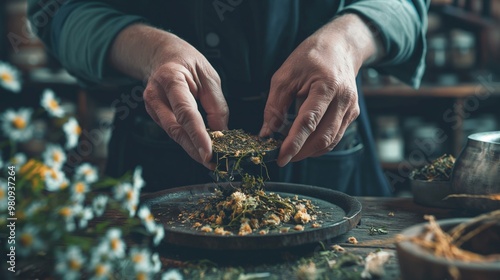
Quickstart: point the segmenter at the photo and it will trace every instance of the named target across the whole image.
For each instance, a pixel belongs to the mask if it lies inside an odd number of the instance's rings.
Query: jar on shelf
[[[439,34],[440,35],[435,35],[428,38],[428,51],[427,55],[426,60],[427,65],[434,68],[444,68],[447,64],[447,55],[448,41],[446,36]]]
[[[453,67],[457,69],[469,69],[473,67],[476,63],[476,53],[475,46],[476,44],[474,35],[472,33],[460,30],[453,30],[450,34],[451,45],[450,58],[450,62]]]
[[[376,127],[377,133],[376,142],[377,150],[379,157],[382,162],[398,162],[404,160],[404,141],[399,125],[399,121],[397,116],[379,116],[376,120]]]

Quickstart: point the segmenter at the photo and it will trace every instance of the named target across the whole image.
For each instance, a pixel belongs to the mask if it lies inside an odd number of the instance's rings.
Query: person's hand
[[[213,168],[213,164],[210,164],[212,150],[210,138],[206,130],[206,126],[197,106],[198,99],[207,114],[208,125],[211,129],[218,130],[227,129],[229,111],[221,89],[221,82],[217,73],[202,54],[189,44],[175,35],[144,25],[134,25],[121,32],[114,43],[111,56],[112,63],[115,67],[132,76],[147,80],[147,85],[143,95],[147,111],[155,122],[162,127],[173,140],[180,144],[191,157],[209,168]]]
[[[342,137],[349,124],[356,119],[359,114],[359,109],[357,95],[356,76],[360,67],[375,56],[378,48],[375,38],[363,21],[357,15],[345,15],[329,23],[320,29],[300,44],[272,77],[269,95],[264,113],[264,121],[260,136],[267,136],[276,131],[283,125],[289,108],[295,99],[298,112],[282,145],[277,165],[283,166],[292,161],[298,161],[308,157],[319,156],[332,150]]]

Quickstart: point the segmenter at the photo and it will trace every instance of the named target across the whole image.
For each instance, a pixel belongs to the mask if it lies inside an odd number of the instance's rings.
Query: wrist
[[[384,48],[378,34],[370,29],[369,22],[365,21],[362,17],[356,14],[346,14],[336,18],[324,26],[322,30],[327,33],[326,39],[339,45],[343,48],[352,59],[353,64],[356,70],[358,70],[363,66],[375,63],[383,57],[384,53]]]

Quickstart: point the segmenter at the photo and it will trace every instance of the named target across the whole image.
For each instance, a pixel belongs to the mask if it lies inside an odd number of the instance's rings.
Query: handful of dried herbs
[[[216,181],[227,181],[232,188],[222,188],[212,196],[202,199],[198,203],[199,209],[190,213],[183,213],[181,218],[193,222],[193,227],[204,232],[213,232],[220,235],[230,235],[234,234],[245,235],[253,233],[264,234],[271,232],[285,233],[291,230],[300,231],[304,230],[304,225],[309,224],[313,227],[320,227],[320,224],[315,222],[317,218],[316,207],[308,199],[300,199],[296,196],[292,197],[283,197],[276,193],[267,193],[263,190],[264,182],[268,177],[264,157],[268,152],[277,150],[279,146],[279,141],[272,139],[262,139],[257,136],[251,135],[241,130],[230,130],[226,131],[208,131],[212,141],[213,150],[216,155],[217,166],[214,172]],[[250,174],[248,164],[261,167],[259,174]],[[241,182],[234,182],[236,174],[241,177]]]
[[[422,168],[413,170],[411,174],[410,173],[410,178],[414,180],[437,181],[446,181],[450,180],[451,173],[455,162],[455,158],[451,155],[446,155],[446,154],[442,156],[431,162],[431,164],[426,165]]]

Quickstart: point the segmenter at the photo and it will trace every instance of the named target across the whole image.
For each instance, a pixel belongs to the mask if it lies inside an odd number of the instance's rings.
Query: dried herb
[[[208,131],[212,141],[213,152],[224,155],[234,157],[238,157],[252,155],[264,154],[279,147],[280,142],[272,138],[263,139],[255,135],[250,134],[240,129],[235,129],[237,130]]]
[[[222,235],[228,235],[232,234],[245,235],[253,233],[266,234],[271,231],[283,233],[290,230],[299,231],[304,230],[304,226],[293,226],[297,225],[304,225],[316,220],[316,208],[310,200],[300,199],[296,196],[292,197],[283,197],[275,193],[266,193],[263,189],[265,181],[268,177],[264,157],[266,153],[278,149],[280,142],[273,139],[261,139],[257,136],[246,133],[242,130],[229,130],[225,131],[208,131],[212,141],[213,150],[216,155],[217,166],[214,172],[216,183],[222,181],[229,182],[230,188],[220,187],[220,191],[216,192],[214,196],[203,199],[198,203],[199,209],[190,213],[182,213],[180,219],[186,219],[194,223],[193,227],[205,232],[211,232]],[[254,173],[251,165],[260,167],[260,172]],[[241,182],[235,182],[236,175],[241,177]]]
[[[371,226],[369,230],[369,235],[380,235],[387,234],[388,232],[386,228],[387,227],[379,227]]]
[[[424,232],[417,236],[409,238],[409,240],[433,253],[435,256],[453,260],[459,260],[469,262],[487,262],[500,261],[500,254],[497,253],[488,255],[479,254],[462,248],[463,244],[487,229],[499,224],[500,220],[500,210],[496,210],[476,217],[458,225],[446,232],[439,226],[434,217],[429,215],[425,216],[429,223]],[[408,238],[398,236],[399,241],[408,240]]]
[[[446,155],[446,154],[433,161],[429,164],[419,169],[413,170],[411,174],[410,173],[410,178],[414,180],[437,181],[449,181],[453,167],[455,163],[455,158],[451,155]]]

